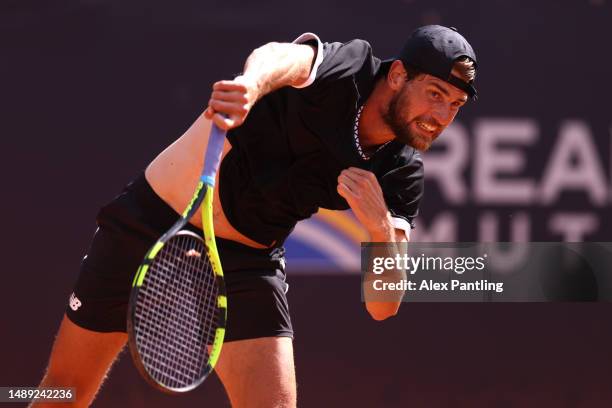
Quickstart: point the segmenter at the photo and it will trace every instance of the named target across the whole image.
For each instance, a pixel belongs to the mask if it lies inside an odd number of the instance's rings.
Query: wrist
[[[259,100],[262,95],[263,97],[262,90],[261,80],[253,76],[247,74],[243,74],[235,78],[235,80],[243,84],[247,87],[249,95],[252,95],[253,100],[252,103],[254,103]]]
[[[369,229],[368,232],[371,242],[395,242],[395,230],[389,219],[384,221],[381,225],[374,229]]]

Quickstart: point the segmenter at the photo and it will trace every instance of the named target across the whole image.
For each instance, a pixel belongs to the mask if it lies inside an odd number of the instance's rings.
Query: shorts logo
[[[74,293],[72,293],[69,300],[69,304],[70,308],[74,311],[77,311],[82,304],[80,300],[76,297]]]

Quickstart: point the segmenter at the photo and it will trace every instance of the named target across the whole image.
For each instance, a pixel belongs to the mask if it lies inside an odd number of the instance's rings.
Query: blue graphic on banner
[[[310,219],[298,223],[296,227],[285,243],[287,263],[290,273],[336,273],[340,272],[353,273],[359,273],[360,267],[360,243],[366,240],[367,235],[351,211],[331,211],[322,209]]]

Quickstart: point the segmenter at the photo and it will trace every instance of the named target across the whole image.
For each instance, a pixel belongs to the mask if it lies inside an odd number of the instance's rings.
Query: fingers
[[[214,110],[213,110],[209,107],[207,107],[203,113],[203,114],[207,119],[211,120],[214,114]]]
[[[346,184],[339,182],[337,186],[337,191],[339,195],[345,199],[352,209],[354,205],[358,199],[358,198],[350,188],[346,186]]]
[[[214,112],[210,118],[214,123],[218,127],[223,130],[227,131],[236,127],[240,126],[244,121],[244,119],[233,115],[229,116],[213,111]]]
[[[360,189],[359,182],[359,181],[352,179],[354,178],[349,177],[349,175],[342,171],[338,177],[338,183],[343,185],[345,187],[355,196],[359,196]]]
[[[203,113],[204,117],[210,120],[212,120],[215,125],[221,129],[228,130],[238,126],[243,123],[244,119],[237,117],[234,115],[229,116],[220,113],[216,111],[209,106]]]
[[[377,183],[376,177],[373,173],[359,168],[353,167],[349,167],[341,172],[356,181],[376,181]]]
[[[342,171],[344,172],[351,177],[355,178],[356,179],[363,179],[367,180],[372,183],[378,184],[376,177],[372,172],[355,167],[350,167]]]
[[[216,112],[223,113],[230,116],[233,115],[238,117],[245,116],[248,112],[248,107],[243,104],[212,99],[209,102],[209,107],[213,109]]]
[[[377,193],[377,195],[382,195],[382,191],[375,175],[371,172],[353,167],[346,169],[341,172],[338,180],[340,181],[341,177],[345,180],[349,180],[348,182],[353,191],[366,191],[368,190]]]
[[[350,167],[344,170],[347,171],[351,173],[354,173],[359,174],[365,176],[373,176],[375,175],[371,172],[357,167]]]
[[[245,120],[252,106],[256,100],[256,93],[251,82],[242,77],[238,77],[234,80],[230,81],[219,81],[213,84],[213,91],[204,114],[206,118],[211,120],[221,129],[228,130],[241,125]]]
[[[247,86],[243,83],[232,80],[224,80],[213,83],[213,91],[223,91],[227,92],[236,91],[242,93],[248,92]]]
[[[338,194],[342,196],[355,211],[362,207],[366,207],[370,206],[374,203],[378,203],[382,198],[377,197],[382,194],[377,194],[375,189],[373,189],[372,183],[378,185],[377,181],[372,173],[366,171],[358,172],[354,172],[355,168],[350,168],[342,171],[338,177],[338,186],[337,188]],[[370,177],[374,177],[374,181],[372,181]]]
[[[211,100],[208,107],[204,112],[204,116],[208,119],[210,119],[219,127],[224,130],[228,130],[241,125],[244,121],[249,111],[247,106],[240,104],[215,100]]]
[[[211,95],[211,100],[216,100],[232,102],[239,104],[243,104],[246,105],[249,101],[245,93],[241,92],[231,91],[213,91]]]

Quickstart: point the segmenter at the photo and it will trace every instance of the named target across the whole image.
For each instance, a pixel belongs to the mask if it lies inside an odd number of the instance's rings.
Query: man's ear
[[[387,74],[387,84],[392,90],[397,91],[401,89],[404,85],[407,79],[407,73],[405,68],[403,64],[400,60],[395,60],[392,64]]]

